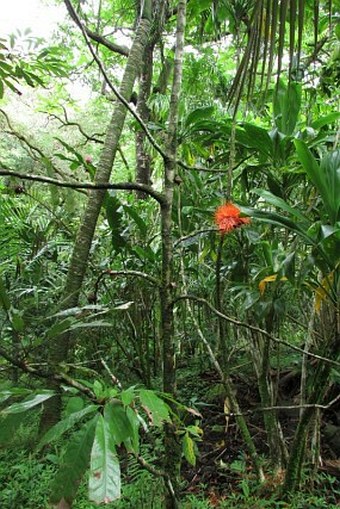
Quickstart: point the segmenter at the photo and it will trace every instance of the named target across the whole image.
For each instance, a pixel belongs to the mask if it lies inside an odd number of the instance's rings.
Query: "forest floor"
[[[230,412],[228,403],[223,394],[223,389],[215,373],[207,371],[199,375],[199,391],[202,396],[202,401],[210,401],[206,405],[197,400],[193,403],[202,414],[203,418],[200,425],[203,430],[203,440],[198,445],[198,454],[196,467],[190,467],[187,463],[183,470],[187,482],[186,493],[198,494],[204,488],[212,506],[218,506],[220,501],[229,496],[230,493],[246,493],[251,486],[256,484],[252,468],[234,418],[225,414]],[[329,484],[329,488],[323,483],[323,494],[326,499],[328,494],[330,503],[340,505],[340,401],[329,411],[325,412],[322,418],[320,442],[320,461],[317,470],[311,465],[305,476],[306,487],[312,491],[318,490],[318,484],[323,478],[319,473],[334,477],[335,481]],[[253,410],[261,406],[256,381],[241,373],[232,377],[240,406],[245,413],[248,425],[258,451],[264,457],[268,455],[268,446],[266,442],[266,434],[261,413]],[[278,401],[280,406],[298,405],[300,378],[298,373],[293,370],[287,370],[280,373]],[[298,420],[298,409],[283,409],[278,411],[285,441],[289,448]],[[266,473],[267,479],[259,494],[262,498],[270,497],[282,480],[284,473],[273,475],[269,468]],[[339,387],[333,387],[329,398],[335,397]],[[191,382],[196,386],[192,391],[197,393],[197,379]]]

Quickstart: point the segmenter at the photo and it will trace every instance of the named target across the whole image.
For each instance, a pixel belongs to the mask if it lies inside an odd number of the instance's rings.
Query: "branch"
[[[70,16],[75,23],[80,29],[85,31],[87,36],[92,40],[106,47],[112,51],[126,57],[129,55],[129,48],[113,43],[109,41],[103,36],[97,33],[92,31],[82,24],[71,3],[70,0],[64,0],[67,10]]]
[[[180,243],[184,242],[189,239],[194,237],[199,236],[204,233],[213,232],[219,231],[215,228],[205,228],[207,229],[198,230],[192,233],[182,237],[178,239],[174,242],[174,247],[177,247]]]
[[[100,139],[95,136],[104,136],[104,132],[103,134],[99,133],[94,133],[93,135],[89,135],[85,132],[83,128],[78,122],[72,121],[69,120],[67,114],[66,109],[62,106],[64,113],[65,120],[64,120],[57,115],[53,113],[49,114],[50,117],[53,118],[57,119],[62,125],[66,127],[71,126],[76,126],[84,138],[88,141],[92,141],[99,144],[104,144],[103,140]]]
[[[161,205],[164,203],[164,198],[162,194],[156,191],[148,185],[132,182],[94,184],[85,182],[86,183],[78,183],[62,181],[48,177],[32,174],[24,174],[17,171],[0,168],[0,176],[6,176],[15,177],[26,180],[45,183],[61,187],[74,189],[105,190],[113,189],[122,190],[134,190],[141,191],[151,196]]]
[[[134,270],[112,270],[108,269],[103,275],[108,274],[106,275],[113,276],[133,276],[142,278],[150,282],[156,286],[159,287],[161,286],[160,282],[155,278],[149,274]]]
[[[97,64],[107,84],[114,94],[119,100],[127,109],[137,121],[145,132],[146,136],[151,144],[155,149],[163,158],[165,160],[169,159],[166,153],[162,148],[156,141],[151,134],[147,126],[128,101],[124,98],[116,87],[112,83],[106,72],[102,63],[95,52],[89,39],[86,28],[81,21],[78,15],[71,4],[70,0],[64,0],[67,7],[71,16],[75,20],[81,31],[84,37],[87,46],[93,58]]]
[[[73,379],[68,375],[64,373],[54,373],[42,371],[35,368],[26,363],[24,360],[19,360],[12,357],[2,348],[0,348],[0,355],[11,364],[16,367],[29,374],[38,378],[48,379],[53,380],[60,384],[61,383],[65,383],[69,386],[73,387],[77,389],[88,397],[93,401],[98,401],[93,391],[79,382]]]
[[[340,367],[340,362],[315,354],[309,352],[284,340],[275,337],[270,334],[265,330],[260,328],[232,318],[224,314],[219,311],[211,304],[206,300],[206,299],[187,294],[189,295],[182,295],[173,300],[174,305],[177,301],[189,299],[205,305],[217,316],[237,326],[246,328],[253,331],[257,332],[267,337],[272,341],[279,344],[282,344],[302,354],[321,361]]]
[[[224,416],[237,416],[253,414],[253,413],[277,410],[296,410],[301,409],[312,408],[324,410],[328,410],[336,403],[340,400],[340,394],[333,398],[328,404],[324,405],[315,403],[315,404],[289,405],[281,405],[275,406],[261,407],[254,409],[250,409],[245,411],[241,413],[223,413]]]

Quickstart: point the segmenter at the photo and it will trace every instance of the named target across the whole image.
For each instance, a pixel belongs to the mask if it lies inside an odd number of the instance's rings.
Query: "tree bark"
[[[173,291],[174,287],[172,225],[172,213],[177,150],[177,133],[179,104],[182,81],[182,69],[186,15],[186,0],[179,0],[177,18],[176,43],[174,71],[170,107],[168,135],[167,145],[168,149],[168,156],[165,161],[164,190],[165,201],[161,208],[162,259],[162,285],[160,294],[161,300],[161,318],[163,353],[163,385],[164,391],[173,395],[176,390],[176,368],[173,309]],[[180,468],[180,461],[181,453],[176,430],[168,425],[166,429],[165,444],[166,469],[174,484],[175,494]],[[166,501],[166,509],[174,509],[178,507],[177,498],[168,494]]]
[[[69,266],[66,282],[63,293],[61,309],[67,309],[78,305],[81,288],[86,272],[90,250],[97,222],[106,192],[105,190],[90,190],[88,196],[88,200],[75,242]],[[140,71],[144,52],[150,34],[151,24],[151,0],[145,0],[143,13],[138,26],[133,44],[129,54],[121,84],[119,89],[120,93],[126,100],[130,99],[135,81]],[[108,127],[101,155],[95,177],[95,184],[108,183],[111,175],[113,164],[115,158],[127,111],[124,105],[117,100],[111,120]],[[70,334],[66,333],[56,338],[51,345],[49,353],[49,364],[56,365],[66,360],[71,348]],[[59,420],[61,408],[61,398],[57,396],[46,403],[41,422],[41,432],[45,431]]]

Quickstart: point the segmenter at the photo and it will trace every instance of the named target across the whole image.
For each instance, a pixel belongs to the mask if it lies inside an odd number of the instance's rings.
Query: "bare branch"
[[[33,174],[24,174],[17,171],[0,168],[0,175],[20,178],[20,179],[44,183],[61,187],[75,189],[83,189],[96,190],[100,189],[105,190],[113,189],[120,190],[135,190],[144,192],[152,197],[161,205],[164,203],[164,196],[149,186],[142,184],[133,182],[111,183],[104,184],[82,183],[68,182]]]
[[[340,367],[340,362],[315,354],[305,350],[282,339],[277,338],[268,333],[266,330],[260,328],[238,320],[231,318],[217,310],[210,302],[203,298],[197,297],[196,296],[187,294],[188,295],[182,295],[173,300],[173,305],[178,301],[188,299],[205,305],[217,316],[237,326],[246,328],[252,330],[261,334],[267,337],[272,341],[279,344],[282,344],[302,354],[321,361]]]
[[[87,36],[92,40],[106,47],[112,51],[126,57],[129,55],[129,48],[113,43],[108,40],[103,36],[97,33],[92,31],[88,28],[82,24],[71,3],[70,0],[64,0],[67,10],[70,16],[75,23],[81,30],[85,30]]]

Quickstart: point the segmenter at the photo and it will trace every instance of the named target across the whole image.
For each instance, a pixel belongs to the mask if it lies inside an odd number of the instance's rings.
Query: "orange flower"
[[[230,202],[220,206],[216,209],[214,218],[220,232],[222,234],[228,233],[236,228],[240,227],[245,224],[250,224],[250,218],[246,217],[240,217],[241,212],[239,208]]]

